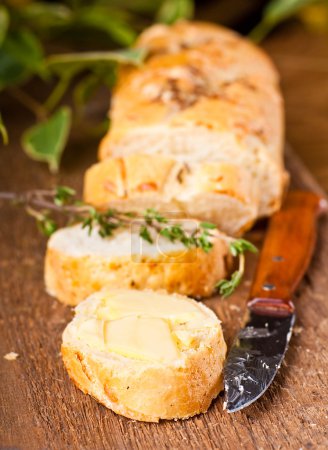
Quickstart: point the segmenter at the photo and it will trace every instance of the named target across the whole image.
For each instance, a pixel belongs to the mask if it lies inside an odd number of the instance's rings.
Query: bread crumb
[[[293,329],[293,332],[295,336],[297,336],[301,334],[303,330],[303,327],[299,326],[295,326]]]
[[[229,308],[232,310],[236,311],[240,311],[241,308],[236,305],[232,304],[228,306],[230,307]]]
[[[13,361],[17,359],[19,355],[17,353],[13,352],[10,352],[5,355],[4,354],[4,359],[8,360],[9,361]]]

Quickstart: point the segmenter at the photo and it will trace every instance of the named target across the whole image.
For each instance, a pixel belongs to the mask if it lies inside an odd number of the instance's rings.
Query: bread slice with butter
[[[138,234],[128,229],[122,229],[116,232],[114,236],[105,239],[100,237],[95,228],[89,236],[87,229],[82,229],[81,225],[59,229],[51,237],[48,242],[45,264],[45,281],[47,292],[56,297],[65,304],[76,305],[94,292],[106,286],[114,288],[157,289],[164,289],[169,292],[174,292],[195,297],[205,297],[212,294],[218,281],[227,275],[230,258],[228,244],[225,236],[219,232],[214,239],[213,247],[207,254],[201,248],[192,248],[188,249],[180,242],[171,242],[163,236],[153,244],[141,239]]]
[[[81,390],[115,412],[132,419],[157,423],[160,419],[184,419],[200,413],[206,412],[212,401],[222,389],[222,372],[226,349],[220,322],[214,313],[204,305],[186,297],[147,290],[141,291],[125,289],[105,289],[92,295],[75,308],[76,314],[63,333],[62,352],[63,360],[70,377]]]

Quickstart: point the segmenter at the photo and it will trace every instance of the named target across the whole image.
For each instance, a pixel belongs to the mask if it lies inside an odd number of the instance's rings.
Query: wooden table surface
[[[263,46],[273,58],[280,72],[282,88],[285,99],[286,117],[286,130],[287,140],[302,159],[311,172],[323,188],[328,192],[328,34],[315,33],[305,29],[298,23],[283,26],[265,41]]]
[[[165,422],[158,424],[142,424],[117,416],[77,390],[69,380],[63,368],[59,354],[61,332],[72,314],[70,310],[46,295],[43,284],[43,265],[45,239],[36,232],[34,223],[21,210],[0,203],[0,303],[0,448],[39,449],[160,449],[165,448],[194,449],[328,449],[328,407],[327,384],[328,362],[328,305],[327,301],[328,279],[328,219],[321,220],[316,252],[310,268],[297,294],[298,315],[297,328],[284,364],[275,381],[265,396],[246,410],[230,415],[222,412],[222,398],[217,400],[207,414],[182,422]],[[328,190],[328,153],[326,147],[328,140],[328,51],[327,36],[309,34],[294,24],[274,34],[265,44],[280,69],[286,101],[288,139],[323,187]],[[81,189],[83,172],[96,158],[96,145],[94,141],[76,133],[64,158],[62,171],[58,177],[50,176],[45,166],[31,161],[20,150],[19,135],[31,119],[23,110],[7,108],[7,120],[11,137],[11,146],[1,149],[0,190],[19,190],[65,183]],[[226,338],[229,344],[240,324],[255,259],[249,259],[246,281],[234,299],[223,301],[216,299],[208,302],[222,318]],[[288,158],[294,185],[319,190],[317,184],[293,156]],[[264,232],[259,228],[251,233],[252,239],[259,244]],[[3,355],[12,351],[19,353],[17,361],[4,360]]]

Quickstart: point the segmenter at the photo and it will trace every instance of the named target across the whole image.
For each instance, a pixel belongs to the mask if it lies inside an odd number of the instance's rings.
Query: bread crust
[[[94,254],[75,256],[57,249],[48,244],[45,261],[45,283],[47,292],[63,303],[70,305],[76,305],[92,293],[105,287],[118,288],[150,289],[157,290],[164,289],[170,293],[174,292],[198,298],[209,297],[215,290],[215,284],[221,279],[226,277],[231,265],[231,258],[226,240],[219,237],[214,240],[214,245],[211,251],[207,253],[198,248],[189,249],[176,253],[160,254],[156,257],[143,256],[139,259],[131,255],[125,256],[102,256]]]
[[[132,359],[113,354],[107,354],[106,359],[102,359],[101,355],[92,351],[85,346],[73,344],[65,339],[65,331],[61,349],[63,361],[70,377],[79,389],[95,398],[99,402],[116,413],[132,419],[149,422],[157,422],[161,419],[185,419],[197,414],[206,412],[211,403],[222,389],[222,375],[223,365],[226,353],[226,347],[219,321],[211,331],[206,331],[206,345],[201,346],[185,355],[182,363],[159,363]]]
[[[120,158],[109,158],[90,167],[85,173],[84,186],[84,197],[85,201],[101,209],[113,207],[123,210],[132,210],[142,213],[147,207],[153,207],[166,214],[178,212],[193,218],[214,222],[223,231],[231,235],[239,235],[256,220],[258,208],[258,192],[249,173],[243,168],[227,162],[198,163],[192,164],[180,163],[169,157],[161,155],[135,154]],[[113,167],[121,167],[121,178],[115,183],[112,176]],[[107,190],[110,183],[111,189]]]
[[[279,208],[288,178],[283,165],[284,119],[282,98],[278,85],[279,80],[277,72],[267,55],[250,42],[235,33],[218,26],[199,22],[179,22],[173,26],[155,25],[142,33],[135,46],[148,49],[149,55],[144,65],[138,68],[126,67],[121,70],[117,86],[114,92],[111,113],[111,128],[100,144],[99,158],[122,157],[136,153],[146,153],[158,156],[164,155],[180,162],[197,162],[206,161],[210,164],[225,161],[248,170],[251,177],[250,183],[256,185],[253,190],[259,189],[255,217],[268,215]],[[125,202],[129,201],[130,193],[126,192]],[[89,199],[94,197],[91,191]]]

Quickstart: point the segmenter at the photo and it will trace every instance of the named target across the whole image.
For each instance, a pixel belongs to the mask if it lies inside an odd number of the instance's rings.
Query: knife
[[[271,217],[247,304],[247,322],[245,327],[240,330],[228,355],[224,370],[224,377],[225,397],[224,408],[230,413],[243,409],[255,401],[265,392],[272,382],[281,364],[287,349],[295,319],[295,309],[292,298],[297,286],[305,273],[311,259],[316,238],[316,223],[318,215],[327,210],[327,201],[322,197],[310,192],[295,191],[288,193],[281,209]]]

